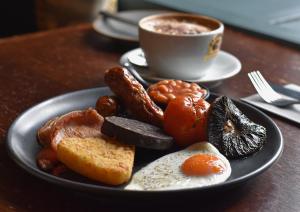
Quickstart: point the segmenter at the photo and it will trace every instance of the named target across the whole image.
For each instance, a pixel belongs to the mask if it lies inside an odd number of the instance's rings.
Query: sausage
[[[143,87],[125,68],[119,67],[113,67],[115,68],[108,69],[105,73],[104,78],[105,82],[111,89],[121,100],[124,105],[135,118],[141,121],[155,125],[161,127],[163,124],[163,112],[151,99]]]
[[[110,116],[117,115],[117,114],[119,110],[119,105],[117,101],[116,97],[112,96],[103,96],[99,97],[96,103],[96,109],[99,114],[104,117]]]

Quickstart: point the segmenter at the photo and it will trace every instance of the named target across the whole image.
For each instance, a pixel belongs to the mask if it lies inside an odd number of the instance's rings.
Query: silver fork
[[[248,72],[248,77],[249,77],[253,85],[262,99],[266,101],[267,103],[280,107],[286,107],[295,104],[300,104],[300,100],[298,100],[284,96],[275,91],[264,78],[260,72],[258,71],[253,71],[249,73]]]

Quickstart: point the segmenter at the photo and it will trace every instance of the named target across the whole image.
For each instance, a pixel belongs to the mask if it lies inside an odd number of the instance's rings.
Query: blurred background
[[[122,10],[133,9],[154,8],[158,8],[154,5],[140,0],[2,0],[0,7],[0,37],[4,37],[43,30],[51,29],[85,22],[91,22],[95,17],[100,9],[113,12]]]
[[[206,15],[214,17],[222,21],[226,24],[245,30],[285,41],[291,42],[300,46],[300,0],[253,0],[249,1],[231,0],[136,0],[2,0],[0,6],[0,38],[43,30],[51,29],[86,22],[91,22],[96,19],[97,13],[101,10],[112,12],[127,10],[148,9],[162,9],[169,8],[176,10]]]

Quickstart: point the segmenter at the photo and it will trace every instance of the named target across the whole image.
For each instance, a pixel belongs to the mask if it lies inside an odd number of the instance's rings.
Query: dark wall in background
[[[36,18],[36,13],[35,2],[38,0],[0,0],[0,38],[6,37],[8,36],[22,34],[36,31],[38,30]],[[159,7],[144,0],[118,0],[118,6],[117,6],[119,10],[148,9],[160,9],[163,7]]]
[[[13,35],[26,33],[36,31],[35,7],[35,1],[33,0],[1,0],[0,3],[0,37],[4,37]]]

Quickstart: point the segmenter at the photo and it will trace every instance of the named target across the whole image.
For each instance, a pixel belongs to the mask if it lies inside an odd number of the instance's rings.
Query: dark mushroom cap
[[[229,158],[234,159],[242,158],[250,155],[260,150],[266,140],[266,128],[253,122],[240,111],[229,98],[225,96],[221,96],[214,100],[211,106],[211,114],[208,121],[208,134],[209,142],[216,146],[222,154]]]

